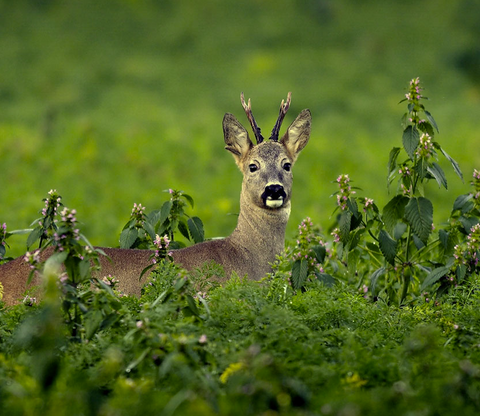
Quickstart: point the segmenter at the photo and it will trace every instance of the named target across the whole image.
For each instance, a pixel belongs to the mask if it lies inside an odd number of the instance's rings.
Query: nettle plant
[[[33,223],[34,227],[27,238],[27,245],[29,249],[38,243],[38,248],[25,254],[25,260],[31,267],[30,279],[37,273],[41,273],[45,278],[51,275],[58,284],[58,298],[60,298],[64,317],[71,339],[76,340],[89,339],[100,329],[106,328],[118,322],[121,316],[120,311],[121,305],[113,291],[117,282],[113,277],[109,276],[101,278],[95,275],[99,268],[99,256],[106,254],[100,249],[93,247],[84,235],[80,233],[76,211],[63,206],[61,197],[55,190],[51,190],[45,200],[45,206],[41,211],[42,216]],[[41,254],[47,247],[53,247],[53,252],[45,261],[41,261]],[[31,306],[36,303],[36,299],[28,295],[24,299],[24,305]]]
[[[124,227],[120,236],[120,248],[157,248],[159,242],[157,236],[159,235],[164,236],[164,243],[172,249],[182,248],[186,245],[182,241],[177,241],[175,234],[177,230],[190,242],[198,243],[204,241],[204,228],[201,219],[195,216],[189,217],[185,212],[188,203],[193,209],[194,205],[193,197],[181,191],[169,189],[163,192],[170,193],[170,199],[165,202],[160,209],[153,211],[146,216],[145,209],[141,204],[134,204],[130,218]]]
[[[426,97],[422,96],[419,77],[410,82],[409,90],[402,102],[407,102],[407,111],[403,117],[402,147],[394,147],[390,152],[388,164],[388,188],[397,183],[395,194],[381,212],[372,199],[358,197],[348,175],[341,175],[336,179],[339,189],[337,195],[338,224],[333,232],[338,254],[347,269],[346,275],[351,279],[356,279],[359,287],[369,282],[369,292],[373,299],[381,298],[390,303],[404,304],[423,295],[426,300],[430,298],[429,292],[435,292],[438,296],[452,286],[463,282],[467,276],[477,272],[477,257],[480,244],[477,239],[480,235],[479,216],[480,174],[475,171],[473,184],[476,192],[458,197],[454,204],[451,217],[444,228],[434,232],[433,217],[433,204],[425,195],[425,185],[431,181],[436,181],[439,187],[447,188],[447,181],[443,170],[437,162],[440,153],[450,162],[456,174],[463,180],[462,173],[456,161],[450,157],[435,139],[435,134],[438,130],[437,124],[422,102]]]

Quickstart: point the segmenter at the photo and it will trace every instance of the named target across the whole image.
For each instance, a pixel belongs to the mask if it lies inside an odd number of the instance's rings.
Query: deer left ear
[[[280,142],[284,145],[291,157],[293,162],[295,161],[298,155],[308,142],[310,136],[311,126],[311,114],[309,110],[305,109],[296,118],[289,127]]]
[[[240,166],[243,157],[249,152],[253,145],[246,130],[231,113],[226,113],[223,120],[224,141],[226,145],[224,148],[232,153],[238,166]]]

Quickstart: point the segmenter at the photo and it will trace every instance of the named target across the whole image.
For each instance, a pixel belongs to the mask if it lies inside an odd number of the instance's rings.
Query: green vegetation
[[[0,0],[0,101],[3,111],[0,120],[0,258],[18,255],[27,248],[54,246],[54,253],[43,265],[36,250],[25,256],[33,271],[43,270],[44,299],[39,303],[31,291],[18,306],[7,308],[0,302],[0,413],[11,415],[379,415],[476,415],[480,413],[480,245],[480,160],[476,150],[480,78],[478,67],[479,5],[469,1],[376,2],[332,1],[155,1],[151,0],[73,1]],[[235,277],[221,288],[212,277],[222,272],[214,263],[189,274],[171,262],[168,250],[233,230],[241,177],[223,148],[221,121],[224,111],[240,114],[239,92],[251,97],[257,121],[264,130],[272,126],[280,100],[293,91],[291,114],[309,106],[314,122],[311,140],[297,166],[290,234],[286,249],[262,283]],[[139,299],[119,293],[115,276],[97,277],[98,259],[104,253],[94,244],[154,249],[150,275]],[[419,75],[432,100],[426,104],[417,78],[403,91],[405,81]],[[50,189],[40,216],[28,229],[41,197]],[[186,191],[168,190],[167,202],[160,195],[169,186]]]
[[[325,248],[324,262],[314,267],[330,267],[338,258],[328,245],[323,245],[317,228],[307,219],[299,226],[296,244],[290,244],[284,256],[279,257],[274,272],[259,283],[235,278],[220,288],[209,279],[220,271],[210,264],[202,270],[188,274],[169,261],[164,238],[152,243],[158,246],[154,272],[147,282],[140,299],[117,292],[115,277],[93,278],[88,264],[102,253],[89,245],[77,228],[78,222],[73,211],[63,207],[43,244],[55,246],[55,254],[44,263],[44,299],[39,305],[32,296],[26,296],[22,304],[0,310],[0,409],[2,414],[109,415],[155,414],[166,415],[345,415],[384,415],[386,410],[392,415],[478,414],[480,406],[480,281],[475,277],[467,278],[447,292],[432,294],[432,299],[416,298],[403,308],[388,304],[388,299],[379,297],[376,303],[363,286],[358,290],[345,279],[338,277],[332,282],[322,270],[304,281],[301,290],[295,290],[292,266],[305,252],[318,254]],[[58,195],[51,192],[46,201],[44,219],[50,216],[50,207],[60,208]],[[63,262],[66,272],[58,278],[58,264]],[[40,267],[32,255],[31,264]],[[167,228],[169,236],[178,231]],[[158,229],[168,220],[153,226]]]

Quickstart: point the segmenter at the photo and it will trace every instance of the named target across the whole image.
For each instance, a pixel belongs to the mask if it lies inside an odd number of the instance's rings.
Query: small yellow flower
[[[368,382],[367,380],[363,380],[359,375],[358,373],[349,373],[345,379],[343,380],[343,384],[347,385],[347,386],[355,388],[359,388],[367,384]]]
[[[245,368],[245,364],[241,362],[236,362],[238,363],[233,363],[229,365],[220,377],[220,381],[224,384],[225,384],[230,376],[235,373]]]

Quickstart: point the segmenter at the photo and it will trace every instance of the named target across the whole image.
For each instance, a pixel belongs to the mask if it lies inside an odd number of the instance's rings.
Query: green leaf
[[[161,211],[160,208],[149,213],[146,218],[146,221],[154,227],[155,227],[159,220],[161,215]]]
[[[86,279],[89,276],[90,268],[91,265],[89,260],[87,259],[83,259],[85,260],[80,261],[78,265],[79,274],[82,281]]]
[[[397,195],[389,201],[385,207],[384,207],[382,216],[386,227],[389,232],[393,233],[395,227],[398,221],[404,218],[405,207],[408,202],[408,198],[402,195]]]
[[[147,347],[136,359],[129,364],[125,370],[128,373],[145,359],[146,355],[150,353],[151,349],[151,347]]]
[[[435,283],[449,272],[449,268],[445,267],[446,266],[441,266],[431,271],[426,277],[424,281],[421,286],[421,290],[423,290]]]
[[[463,213],[469,212],[474,206],[473,202],[471,201],[473,198],[473,193],[468,193],[470,194],[466,194],[458,196],[454,202],[452,212],[459,210]]]
[[[421,180],[422,179],[426,178],[428,171],[428,166],[429,168],[428,161],[424,158],[420,158],[414,167],[415,170],[418,174]]]
[[[437,126],[436,122],[433,117],[428,111],[424,110],[424,112],[428,120],[433,127],[439,132],[438,126]]]
[[[445,189],[449,189],[447,187],[447,181],[444,173],[442,169],[437,163],[433,162],[432,166],[427,167],[427,171],[434,177],[440,188],[442,185]]]
[[[99,310],[92,310],[86,314],[85,319],[85,336],[89,341],[98,329],[103,319],[102,312]]]
[[[134,244],[138,236],[138,231],[135,227],[131,227],[122,231],[119,242],[120,242],[120,248],[127,248],[125,249],[131,248]]]
[[[307,260],[303,259],[298,259],[300,260],[295,261],[292,267],[292,285],[293,289],[297,290],[301,288],[304,284],[308,276],[308,264]]]
[[[388,165],[387,164],[388,177],[390,177],[391,176],[393,172],[396,172],[396,162],[399,154],[401,150],[401,148],[397,147],[395,147],[390,151]]]
[[[339,221],[340,239],[344,244],[348,241],[351,224],[352,213],[349,211],[343,211],[341,215]]]
[[[423,197],[419,197],[417,198],[412,198],[406,206],[405,209],[405,218],[412,228],[414,232],[425,245],[432,230],[433,216],[433,205],[429,200]]]
[[[394,228],[393,235],[394,239],[398,241],[404,235],[407,230],[408,225],[403,222],[398,222]]]
[[[204,241],[204,232],[203,223],[200,218],[196,217],[190,217],[187,222],[190,233],[195,243],[199,243]]]
[[[466,275],[467,267],[465,264],[461,264],[463,265],[458,265],[456,269],[456,274],[458,282],[459,283],[461,283],[464,279]]]
[[[186,194],[182,194],[181,196],[186,199],[192,208],[194,208],[194,201],[192,197],[190,195]]]
[[[37,226],[39,227],[34,228],[32,232],[28,235],[26,246],[27,244],[27,249],[31,249],[29,248],[39,239],[43,232],[43,228],[41,226]]]
[[[387,231],[382,229],[380,232],[378,237],[379,241],[379,247],[387,262],[394,266],[395,263],[395,258],[397,250],[397,242],[391,238]]]
[[[143,227],[146,232],[147,232],[150,237],[152,241],[154,241],[156,236],[155,233],[154,227],[148,222],[144,222]]]
[[[326,255],[326,249],[324,246],[320,245],[316,245],[312,247],[312,251],[314,252],[316,260],[319,262],[317,263],[323,263]]]
[[[460,168],[458,163],[451,157],[439,146],[439,148],[440,150],[450,163],[451,163],[454,170],[457,175],[458,176],[459,176],[463,183],[463,174]]]
[[[186,222],[182,219],[178,221],[178,229],[180,232],[186,239],[191,240],[191,236],[190,236]]]
[[[379,276],[380,278],[386,272],[386,268],[384,267],[382,267],[378,269],[371,275],[370,286],[370,290],[372,294],[372,296],[376,297],[376,287]]]
[[[162,226],[167,219],[171,212],[172,207],[173,205],[173,201],[171,200],[167,200],[162,206],[160,211],[160,215],[157,224],[159,225],[157,226]]]
[[[440,229],[439,232],[439,239],[445,251],[446,250],[448,249],[449,233],[446,231],[442,229]]]
[[[430,137],[434,137],[434,130],[431,124],[427,121],[424,122],[418,125],[419,130],[423,131],[423,132],[428,134]]]
[[[477,224],[479,223],[479,219],[475,217],[467,217],[461,216],[460,218],[459,216],[459,221],[462,225],[464,229],[465,234],[469,234],[471,232],[471,228]]]
[[[200,313],[197,306],[195,301],[192,296],[187,294],[186,297],[188,308],[190,312],[194,315],[198,317],[200,316]]]
[[[416,127],[410,125],[404,130],[402,140],[404,148],[411,160],[414,160],[414,155],[419,143],[419,133]]]
[[[315,272],[315,275],[319,281],[325,285],[327,287],[331,287],[335,285],[336,283],[336,281],[334,277],[329,274],[325,273]]]

